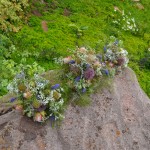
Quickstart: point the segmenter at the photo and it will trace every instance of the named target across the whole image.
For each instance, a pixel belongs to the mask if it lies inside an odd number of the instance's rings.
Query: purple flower
[[[54,90],[60,87],[60,84],[56,84],[50,88],[52,89],[53,90]]]
[[[86,88],[82,88],[82,93],[85,93],[86,92]]]
[[[79,76],[75,78],[75,82],[79,82],[81,78],[80,76]]]
[[[106,75],[109,75],[109,73],[108,69],[105,69],[104,71]]]
[[[10,102],[13,102],[18,98],[14,97],[10,99]]]
[[[89,69],[85,70],[84,74],[84,78],[87,80],[89,80],[93,79],[93,78],[95,75],[94,69],[92,68],[87,68]]]
[[[75,62],[74,60],[71,60],[67,63],[72,64],[76,63]]]

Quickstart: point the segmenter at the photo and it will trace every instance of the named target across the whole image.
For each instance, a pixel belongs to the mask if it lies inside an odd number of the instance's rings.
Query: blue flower
[[[82,88],[82,93],[85,93],[86,92],[86,88]]]
[[[105,69],[104,71],[106,75],[109,75],[109,73],[108,69]]]
[[[89,68],[90,66],[90,64],[86,64],[86,68]]]
[[[106,46],[102,49],[104,49],[104,52],[106,52],[107,48]]]
[[[72,64],[76,63],[75,62],[74,60],[71,60],[67,63]]]
[[[75,78],[75,82],[79,82],[81,78],[80,76],[79,76]]]
[[[10,99],[10,102],[13,102],[18,98],[14,97]]]
[[[113,43],[116,45],[120,42],[117,40]]]
[[[60,87],[60,84],[56,84],[50,88],[52,89],[53,90],[54,90]]]
[[[100,60],[102,60],[102,55],[98,54],[95,56]]]
[[[53,115],[48,118],[52,121],[55,121],[55,116]]]

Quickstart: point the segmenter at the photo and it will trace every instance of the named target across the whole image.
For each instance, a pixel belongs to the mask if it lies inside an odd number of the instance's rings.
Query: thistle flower
[[[13,102],[18,98],[14,97],[10,99],[10,102]]]
[[[72,64],[76,63],[75,62],[75,60],[71,60],[67,63]]]
[[[116,45],[120,44],[119,43],[119,41],[117,40],[113,43]]]
[[[60,84],[56,84],[50,88],[52,89],[50,90],[54,90],[60,87]]]
[[[90,80],[94,78],[95,74],[94,69],[92,68],[88,68],[84,73],[84,77],[86,80]]]
[[[75,78],[75,82],[79,82],[81,78],[80,76],[79,76]]]
[[[103,49],[104,49],[104,52],[106,52],[107,48],[105,45]]]
[[[82,93],[85,93],[86,92],[86,88],[82,88]]]
[[[117,60],[117,64],[118,66],[122,66],[123,65],[125,61],[124,58],[118,58]]]
[[[55,116],[53,115],[48,118],[52,121],[55,121]]]
[[[105,69],[104,71],[106,75],[109,75],[109,73],[108,69]]]

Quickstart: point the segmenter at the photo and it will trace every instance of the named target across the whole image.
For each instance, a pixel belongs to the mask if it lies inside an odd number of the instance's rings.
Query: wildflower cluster
[[[123,68],[127,66],[128,62],[129,61],[127,57],[128,53],[125,49],[122,48],[122,41],[117,40],[115,37],[110,37],[110,43],[104,46],[104,54],[96,54],[94,50],[88,49],[84,47],[78,48],[74,51],[73,51],[72,55],[65,58],[60,57],[60,58],[54,60],[58,63],[61,64],[64,68],[62,76],[65,77],[65,83],[67,86],[66,90],[72,91],[73,96],[74,95],[73,99],[83,98],[82,94],[89,92],[92,85],[102,79],[102,76],[112,76],[119,73]],[[29,117],[33,117],[34,121],[43,122],[49,118],[57,120],[63,119],[64,116],[62,114],[64,106],[64,100],[62,96],[64,92],[66,94],[59,84],[51,85],[49,81],[42,77],[37,74],[31,77],[23,72],[19,73],[21,74],[17,74],[13,81],[7,87],[10,92],[16,95],[10,99],[10,102],[14,102],[16,106],[14,107],[18,110],[22,110],[23,114]]]
[[[101,62],[100,62],[98,57],[96,56],[95,52],[91,50],[87,50],[85,47],[80,47],[82,48],[77,48],[76,52],[75,50],[72,56],[69,56],[63,59],[63,63],[68,66],[66,76],[68,77],[69,81],[68,81],[70,88],[71,88],[78,92],[79,94],[82,93],[86,92],[86,91],[90,86],[92,83],[93,79],[97,77],[102,75],[101,72]]]
[[[130,31],[135,33],[138,32],[139,29],[138,28],[136,22],[135,24],[135,20],[132,16],[130,12],[128,15],[124,13],[124,10],[121,14],[119,13],[117,14],[119,18],[119,19],[114,20],[113,23],[118,26],[123,30],[126,31]]]
[[[106,66],[111,73],[112,71],[116,74],[121,71],[125,66],[126,68],[129,61],[128,56],[127,58],[128,52],[123,48],[122,47],[123,42],[120,39],[119,41],[115,38],[113,37],[114,36],[110,37],[110,43],[105,46],[104,49],[104,61]]]
[[[116,40],[114,37],[111,37],[111,42],[107,45],[104,48],[104,55],[98,54],[96,54],[94,50],[89,50],[84,47],[78,48],[74,51],[73,55],[62,59],[62,61],[58,60],[66,66],[66,71],[65,73],[68,79],[68,86],[79,94],[85,93],[89,88],[89,87],[93,85],[94,81],[99,80],[100,80],[103,75],[107,76],[114,75],[120,71],[122,70],[122,68],[127,66],[128,61],[127,54],[128,54],[126,50],[121,47],[121,41]]]
[[[14,78],[14,80],[8,85],[7,89],[8,87],[9,92],[13,93],[15,96],[10,99],[10,102],[16,102],[15,108],[18,110],[22,111],[23,114],[28,116],[29,117],[33,117],[34,121],[40,122],[44,122],[48,119],[52,117],[56,120],[63,119],[63,117],[62,113],[64,101],[62,97],[63,89],[64,88],[61,88],[59,84],[58,84],[51,86],[49,81],[36,74],[35,74],[33,78],[29,79],[27,77],[25,73],[23,72],[19,74]]]

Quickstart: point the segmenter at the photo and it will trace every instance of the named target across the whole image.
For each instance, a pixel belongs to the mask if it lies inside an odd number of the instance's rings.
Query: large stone
[[[60,127],[56,127],[52,128],[49,122],[43,124],[36,123],[29,119],[14,111],[5,114],[0,117],[0,150],[150,150],[150,100],[145,94],[140,87],[134,73],[131,69],[126,69],[122,75],[116,76],[112,84],[112,87],[101,90],[91,96],[91,105],[87,107],[69,106],[65,113],[65,118],[62,123]]]

